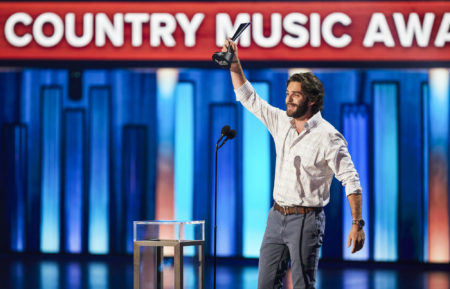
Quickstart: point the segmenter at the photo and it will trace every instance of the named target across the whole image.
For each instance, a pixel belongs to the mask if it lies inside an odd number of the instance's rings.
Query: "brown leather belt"
[[[308,212],[320,210],[323,208],[317,207],[313,207],[293,206],[281,206],[276,203],[275,202],[273,208],[280,213],[285,216],[287,215],[298,214],[307,214]]]

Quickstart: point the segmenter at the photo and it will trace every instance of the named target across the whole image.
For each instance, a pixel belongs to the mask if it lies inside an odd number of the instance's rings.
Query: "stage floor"
[[[88,256],[66,255],[33,255],[9,254],[0,256],[0,288],[5,289],[133,289],[133,264],[132,256]],[[319,266],[317,289],[331,288],[336,289],[389,289],[393,288],[408,289],[450,289],[450,265],[410,264],[388,263],[335,262],[322,260]],[[217,271],[217,289],[256,289],[257,271],[257,260],[225,259],[219,259]],[[212,260],[207,258],[206,279],[206,289],[212,288]]]

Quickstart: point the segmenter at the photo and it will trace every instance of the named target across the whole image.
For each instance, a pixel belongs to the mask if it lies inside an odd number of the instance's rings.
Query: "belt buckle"
[[[286,216],[288,215],[288,212],[286,210],[286,206],[282,206],[284,213],[283,215]]]

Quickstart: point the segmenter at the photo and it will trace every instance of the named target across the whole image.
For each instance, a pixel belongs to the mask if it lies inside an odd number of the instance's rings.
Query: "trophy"
[[[222,68],[226,69],[230,69],[234,55],[234,51],[230,45],[227,52],[217,52],[212,55],[212,59],[216,64]],[[242,33],[251,23],[247,23],[241,23],[231,39],[232,41],[236,41],[240,36]]]

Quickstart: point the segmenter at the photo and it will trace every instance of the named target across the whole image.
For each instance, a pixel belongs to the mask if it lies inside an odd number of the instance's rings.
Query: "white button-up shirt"
[[[330,186],[334,175],[346,187],[346,194],[360,194],[362,190],[360,184],[359,177],[349,154],[345,138],[330,123],[323,119],[319,111],[305,123],[304,130],[298,134],[292,117],[288,117],[285,111],[272,106],[258,96],[251,84],[248,81],[235,91],[237,100],[247,109],[263,122],[268,129],[274,140],[276,149],[276,166],[273,193],[273,198],[279,205],[288,206],[322,207],[329,203],[330,195]]]

